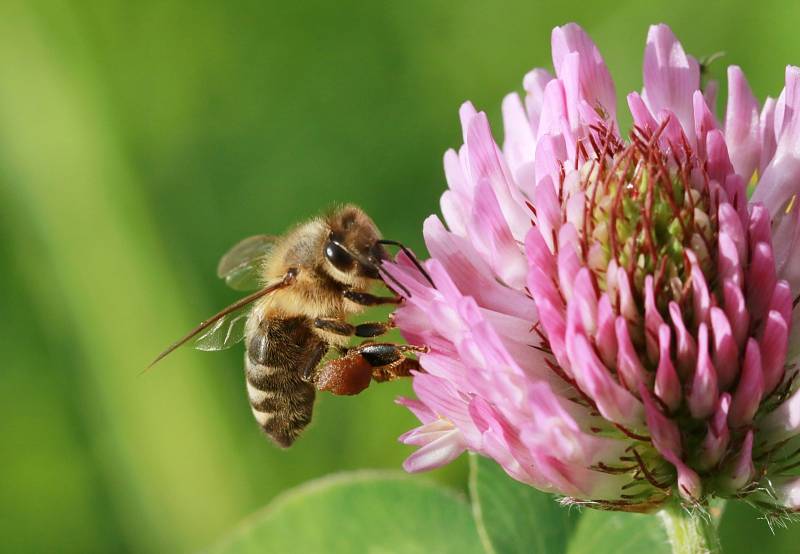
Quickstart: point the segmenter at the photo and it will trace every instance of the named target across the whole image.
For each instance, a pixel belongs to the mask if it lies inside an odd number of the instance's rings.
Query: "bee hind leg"
[[[317,366],[329,350],[328,344],[321,342],[314,346],[313,348],[300,369],[300,373],[304,381],[311,381],[313,378],[314,372]]]
[[[408,352],[426,352],[428,348],[409,345],[402,345],[390,343],[365,343],[357,347],[352,348],[341,358],[331,360],[321,366],[315,376],[315,383],[318,389],[331,392],[337,395],[355,395],[367,388],[373,379],[379,382],[389,381],[410,375],[411,371],[420,369],[418,360],[404,356]]]

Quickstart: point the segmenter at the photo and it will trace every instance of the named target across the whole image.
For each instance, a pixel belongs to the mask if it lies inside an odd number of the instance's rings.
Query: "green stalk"
[[[693,512],[686,509],[676,502],[670,504],[658,513],[663,523],[671,545],[673,554],[717,554],[722,552],[715,522],[710,515],[697,510]]]

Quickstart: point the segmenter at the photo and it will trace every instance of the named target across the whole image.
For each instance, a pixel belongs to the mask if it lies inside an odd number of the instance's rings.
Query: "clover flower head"
[[[650,27],[644,54],[644,90],[627,95],[633,128],[623,135],[617,122],[615,86],[599,50],[580,26],[569,24],[552,31],[552,54],[555,76],[539,68],[524,76],[524,97],[509,93],[502,106],[505,135],[502,148],[496,144],[486,115],[465,102],[460,111],[464,144],[443,157],[448,189],[441,197],[442,220],[432,215],[423,226],[430,257],[425,263],[431,284],[402,256],[389,270],[410,292],[395,319],[409,342],[430,346],[413,381],[416,399],[400,399],[423,423],[400,439],[419,448],[404,464],[412,472],[444,465],[467,449],[493,459],[514,479],[598,508],[650,512],[676,497],[685,504],[702,505],[712,496],[745,498],[769,512],[800,509],[800,479],[791,471],[800,464],[800,396],[795,368],[800,259],[800,68],[787,67],[783,92],[759,105],[739,67],[728,67],[728,98],[723,122],[715,117],[715,83],[701,87],[701,69],[665,24]]]

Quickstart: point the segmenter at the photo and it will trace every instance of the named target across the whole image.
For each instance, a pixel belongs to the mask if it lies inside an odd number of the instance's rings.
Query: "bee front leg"
[[[348,289],[343,292],[343,296],[354,303],[364,306],[373,306],[389,304],[400,304],[403,300],[401,296],[391,297],[380,297],[369,293],[353,291]]]
[[[315,376],[315,383],[318,389],[331,392],[337,395],[354,395],[359,393],[369,386],[371,379],[381,382],[391,380],[410,375],[411,371],[420,368],[418,361],[404,356],[405,352],[426,352],[428,348],[409,345],[401,345],[390,343],[366,343],[349,350],[345,356],[325,363],[317,372]]]

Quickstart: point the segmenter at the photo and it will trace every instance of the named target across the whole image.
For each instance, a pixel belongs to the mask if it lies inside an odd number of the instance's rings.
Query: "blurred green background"
[[[0,430],[0,542],[5,552],[181,552],[206,546],[281,491],[313,477],[351,468],[397,467],[410,450],[395,441],[415,420],[391,400],[409,390],[405,382],[375,386],[356,399],[319,397],[313,425],[290,451],[277,451],[262,437],[249,412],[243,384],[240,347],[225,353],[178,352],[144,377],[138,373],[157,352],[196,322],[237,298],[213,274],[218,257],[239,238],[256,233],[275,233],[338,202],[353,201],[371,213],[385,234],[422,251],[421,221],[436,210],[444,182],[440,157],[447,147],[461,144],[456,109],[469,98],[498,121],[500,100],[533,66],[550,66],[549,36],[552,26],[576,19],[594,36],[610,66],[619,93],[640,88],[642,51],[649,22],[669,22],[690,52],[701,56],[723,50],[728,54],[713,70],[720,76],[729,62],[743,66],[759,98],[780,91],[785,63],[800,63],[797,2],[559,2],[428,2],[107,1],[40,2],[3,0],[0,6],[0,288]],[[746,508],[731,508],[723,527],[728,552],[747,552],[752,543],[772,552],[796,552],[800,527],[771,531]],[[464,461],[432,476],[460,488],[464,486]]]

